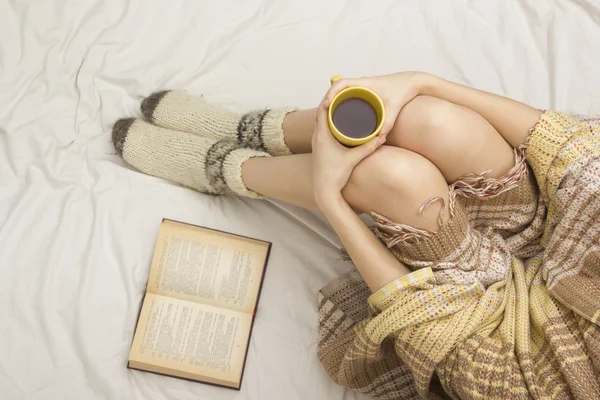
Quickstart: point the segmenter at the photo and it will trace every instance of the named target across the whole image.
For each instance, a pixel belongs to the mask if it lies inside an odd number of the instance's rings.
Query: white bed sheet
[[[316,359],[316,291],[330,280],[352,267],[339,261],[338,242],[327,224],[312,213],[268,202],[206,196],[130,170],[114,153],[110,140],[110,125],[122,116],[140,116],[139,101],[158,88],[182,88],[234,109],[290,105],[309,107],[315,105],[326,90],[330,75],[360,76],[404,70],[424,70],[547,108],[590,114],[600,113],[600,4],[593,0],[330,1],[220,0],[187,1],[137,0],[0,0],[0,399],[358,399],[363,397],[331,383]],[[163,216],[273,241],[274,245],[252,339],[242,391],[237,392],[126,369],[126,360],[159,223]]]

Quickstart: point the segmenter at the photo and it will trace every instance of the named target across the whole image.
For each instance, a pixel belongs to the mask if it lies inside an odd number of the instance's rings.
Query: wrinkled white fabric
[[[265,201],[210,197],[141,174],[127,167],[115,154],[110,139],[111,124],[122,116],[140,116],[139,100],[157,89],[186,89],[216,103],[240,110],[269,106],[314,106],[322,98],[331,75],[362,76],[405,70],[423,70],[527,102],[538,107],[585,114],[600,114],[600,4],[593,0],[497,0],[481,1],[389,0],[373,1],[177,0],[0,0],[0,399],[217,399],[360,399],[365,398],[331,383],[316,359],[316,292],[330,280],[352,267],[339,261],[338,241],[323,219],[303,210]],[[274,243],[251,344],[242,390],[238,392],[126,369],[126,361],[159,224],[163,216],[268,240]]]

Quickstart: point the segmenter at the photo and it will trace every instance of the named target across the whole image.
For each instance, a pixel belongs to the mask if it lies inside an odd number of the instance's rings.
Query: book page
[[[269,243],[166,220],[161,225],[152,262],[147,291],[153,293],[249,313],[253,313],[256,303],[269,248]]]
[[[153,371],[235,387],[239,386],[247,349],[252,321],[252,316],[248,314],[147,293],[143,304],[129,357],[132,368],[144,369],[143,364],[159,368],[145,368]]]

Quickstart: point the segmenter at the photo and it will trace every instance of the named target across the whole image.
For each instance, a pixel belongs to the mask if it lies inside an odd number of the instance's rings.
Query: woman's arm
[[[523,143],[529,134],[529,130],[536,124],[543,112],[523,103],[504,97],[451,82],[429,74],[422,74],[420,81],[418,92],[420,94],[439,98],[470,109],[476,112],[486,119],[503,137],[512,147],[517,147]]]
[[[377,238],[355,213],[342,197],[342,190],[346,185],[355,166],[385,142],[385,137],[380,137],[360,146],[351,149],[343,146],[334,138],[329,128],[327,120],[328,105],[324,100],[317,109],[316,125],[312,140],[312,160],[315,201],[342,241],[355,265],[369,287],[375,291],[379,289],[398,278],[410,272]]]
[[[371,231],[355,213],[341,195],[320,204],[321,210],[340,238],[357,269],[371,290],[374,292],[391,282],[411,272],[405,265],[396,259],[390,251]]]
[[[406,104],[419,95],[426,95],[439,98],[470,109],[478,113],[494,126],[507,142],[514,147],[521,145],[527,137],[531,128],[538,122],[542,112],[525,104],[500,96],[447,81],[441,78],[422,72],[413,72],[409,71],[388,75],[356,79],[341,79],[333,84],[326,95],[325,103],[328,104],[339,91],[352,86],[364,86],[376,92],[383,100],[386,110],[386,118],[383,125],[382,134],[386,134],[392,129],[401,110]]]

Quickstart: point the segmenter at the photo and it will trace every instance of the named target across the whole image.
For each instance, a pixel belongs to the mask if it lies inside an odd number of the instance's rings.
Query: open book
[[[169,220],[162,221],[152,261],[148,283],[129,356],[129,368],[142,370],[204,382],[236,389],[240,388],[256,308],[271,247],[270,243]]]

